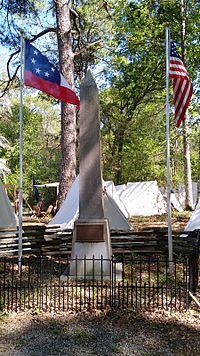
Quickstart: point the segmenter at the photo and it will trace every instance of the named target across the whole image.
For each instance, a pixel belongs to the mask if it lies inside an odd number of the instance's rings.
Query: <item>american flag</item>
[[[174,43],[171,40],[170,56],[169,77],[172,78],[173,90],[173,94],[175,110],[175,114],[176,126],[179,127],[181,123],[185,118],[186,113],[192,94],[192,84],[184,64],[179,54],[178,53]]]

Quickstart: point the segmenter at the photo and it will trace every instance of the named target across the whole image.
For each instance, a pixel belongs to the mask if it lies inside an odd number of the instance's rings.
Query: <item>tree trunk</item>
[[[194,208],[193,201],[192,182],[191,173],[190,154],[189,134],[189,130],[187,120],[186,118],[184,122],[183,140],[184,160],[184,173],[185,193],[185,206],[186,210],[193,210]]]
[[[185,119],[184,123],[183,124],[183,140],[184,162],[184,172],[185,194],[185,206],[186,210],[193,210],[193,204],[192,185],[191,170],[190,157],[190,153],[189,134],[188,119]],[[186,43],[185,39],[186,25],[186,5],[184,0],[181,0],[181,29],[182,51],[182,58],[183,62],[185,62],[186,56]]]
[[[118,136],[117,151],[117,171],[115,177],[115,183],[117,184],[121,184],[122,180],[122,160],[123,154],[124,136],[124,132],[120,132]]]
[[[61,114],[61,170],[59,191],[58,198],[58,209],[63,201],[75,178],[76,170],[76,118],[75,107],[74,105],[62,103]],[[71,30],[70,13],[70,1],[62,0],[55,0],[56,9],[57,27],[57,31],[59,54],[60,70],[63,75],[71,86],[74,87],[74,56],[72,48]]]

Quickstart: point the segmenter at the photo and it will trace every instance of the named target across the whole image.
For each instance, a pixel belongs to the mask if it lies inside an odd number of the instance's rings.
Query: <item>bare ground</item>
[[[131,223],[133,230],[145,230],[157,228],[166,229],[168,228],[168,220],[167,215],[163,215],[159,216],[141,217],[135,217],[131,218]],[[172,232],[182,232],[185,228],[192,214],[192,212],[186,212],[182,213],[173,213],[172,216],[171,220],[172,226]]]
[[[167,228],[168,224],[168,221],[167,214],[162,214],[164,215],[145,217],[132,217],[130,220],[132,226],[134,230],[138,230],[158,228]],[[176,212],[172,212],[172,230],[175,231],[183,231],[189,219],[192,214],[192,212],[184,212],[180,213]],[[26,225],[43,225],[47,224],[50,220],[50,218],[48,217],[44,217],[24,216],[23,219],[23,224]]]
[[[149,311],[137,313],[132,310],[123,311],[100,313],[95,312],[88,314],[46,314],[34,315],[30,313],[22,313],[6,315],[2,315],[0,319],[0,355],[13,356],[71,355],[75,356],[88,355],[97,355],[101,356],[118,355],[139,355],[146,356],[155,355],[200,356],[200,314],[196,311],[192,310],[183,314],[177,313],[171,314],[167,312],[159,311]]]

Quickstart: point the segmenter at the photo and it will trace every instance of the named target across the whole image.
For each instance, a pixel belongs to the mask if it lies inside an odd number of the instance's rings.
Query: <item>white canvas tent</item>
[[[131,228],[126,218],[128,215],[126,211],[115,190],[115,185],[111,182],[104,182],[103,187],[104,185],[103,203],[104,201],[104,212],[105,218],[109,218],[110,229],[117,229],[126,230]],[[65,200],[62,205],[60,209],[54,217],[49,223],[50,225],[57,224],[61,225],[61,228],[64,229],[66,228],[73,229],[74,221],[78,219],[79,211],[79,177],[77,177],[72,185],[72,186],[67,195]]]
[[[176,196],[178,200],[179,201],[183,211],[185,208],[185,187],[183,186],[181,186],[176,189],[174,189],[174,193]],[[192,182],[192,190],[193,202],[194,206],[196,205],[197,201],[197,184],[196,182]]]
[[[125,185],[126,184],[116,186],[116,190],[118,194],[121,201],[122,201],[128,212],[129,216],[145,216],[160,215],[167,212],[167,205],[161,192],[160,191],[156,181],[147,181],[143,182],[129,182]]]
[[[58,195],[59,187],[59,182],[54,182],[52,183],[40,184],[36,184],[33,186],[38,187],[52,188],[56,188],[57,195]]]
[[[194,231],[192,230],[200,229],[200,201],[199,201],[194,212],[193,213],[184,230],[185,231]]]
[[[18,224],[17,222],[17,218],[14,212],[13,208],[9,199],[6,193],[3,185],[0,179],[0,227],[3,228],[14,227],[15,229]]]
[[[171,204],[173,208],[180,212],[184,211],[185,207],[185,187],[182,185],[177,188],[173,188],[171,192]],[[196,182],[192,182],[192,190],[193,202],[194,206],[196,205],[197,201],[197,184]],[[166,190],[163,186],[161,189],[161,191],[162,193],[165,198],[166,199],[167,199],[167,195]]]
[[[184,202],[182,196],[182,195],[172,191],[171,194],[171,204],[172,208],[173,208],[178,211],[181,212],[185,211],[184,210]],[[185,198],[184,199],[185,201]]]

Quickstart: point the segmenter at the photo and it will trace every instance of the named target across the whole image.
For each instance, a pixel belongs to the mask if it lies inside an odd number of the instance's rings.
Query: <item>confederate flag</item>
[[[64,102],[76,105],[79,110],[80,107],[80,102],[77,96],[63,76],[56,68],[53,64],[50,63],[46,57],[26,40],[25,43],[25,85],[33,87],[46,93]]]

